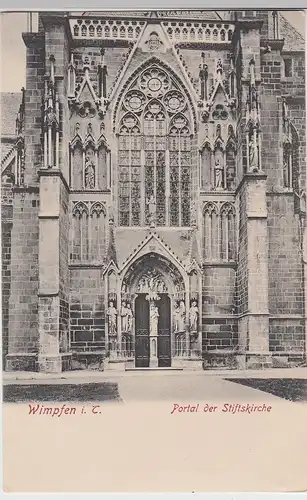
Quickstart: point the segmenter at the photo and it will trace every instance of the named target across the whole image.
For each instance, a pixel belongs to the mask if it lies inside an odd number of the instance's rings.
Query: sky
[[[0,22],[0,92],[19,92],[21,87],[25,86],[25,55],[26,55],[24,43],[21,36],[22,32],[27,31],[27,13],[16,12],[12,13],[1,13]],[[287,11],[282,14],[304,37],[306,32],[305,19],[305,14],[301,11]]]

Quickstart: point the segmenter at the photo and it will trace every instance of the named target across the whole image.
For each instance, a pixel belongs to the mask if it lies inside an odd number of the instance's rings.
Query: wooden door
[[[150,346],[149,343],[149,304],[145,297],[145,294],[139,294],[135,302],[135,367],[149,367]]]
[[[171,367],[171,328],[170,305],[170,299],[167,294],[160,294],[160,299],[158,303],[159,311],[158,339],[158,367]]]

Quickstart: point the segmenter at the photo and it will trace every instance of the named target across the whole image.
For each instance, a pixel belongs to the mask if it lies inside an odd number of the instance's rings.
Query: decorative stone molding
[[[134,21],[130,20],[121,20],[119,19],[115,22],[108,19],[84,17],[75,18],[73,17],[69,19],[70,28],[73,40],[93,39],[95,40],[99,39],[118,40],[129,40],[133,41],[138,39],[145,23],[145,21],[141,20]]]

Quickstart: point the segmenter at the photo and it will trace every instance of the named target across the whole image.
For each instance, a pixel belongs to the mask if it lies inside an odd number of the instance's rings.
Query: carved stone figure
[[[158,335],[158,329],[159,313],[158,308],[153,301],[152,303],[151,301],[150,308],[150,334],[153,335]]]
[[[140,278],[137,288],[137,291],[140,292],[147,293],[151,292],[162,293],[167,291],[166,286],[160,274],[157,273],[152,271],[148,271],[148,273]]]
[[[132,331],[133,316],[133,312],[132,312],[130,303],[128,303],[127,306],[127,331],[130,332]]]
[[[89,154],[86,156],[85,163],[85,188],[90,189],[94,189],[95,187],[95,167],[94,162]]]
[[[127,312],[126,302],[124,301],[122,302],[121,311],[121,328],[122,332],[127,332],[128,330]]]
[[[258,171],[259,167],[258,148],[254,138],[252,138],[249,143],[249,166],[251,171],[256,172]]]
[[[179,328],[179,331],[184,331],[185,329],[185,322],[186,312],[185,305],[184,301],[180,301],[179,310],[179,320],[178,324]]]
[[[133,315],[130,304],[123,301],[121,310],[122,328],[122,332],[124,333],[128,333],[132,331],[132,323]]]
[[[151,227],[154,227],[156,220],[156,202],[154,196],[155,195],[151,195],[147,202],[148,206],[149,218],[149,223]]]
[[[198,321],[198,309],[196,301],[193,301],[191,307],[190,306],[189,317],[190,330],[191,332],[195,332],[197,331]]]
[[[176,304],[174,310],[174,330],[175,332],[179,332],[179,316],[180,312],[178,304]]]
[[[116,335],[117,333],[117,311],[114,305],[113,301],[110,301],[109,306],[107,312],[108,321],[109,333],[111,335]]]
[[[220,159],[216,159],[215,166],[215,188],[218,189],[223,189],[224,185],[223,184],[223,167],[220,163]]]
[[[258,95],[257,90],[255,86],[252,86],[251,89],[251,109],[254,110],[258,111]]]

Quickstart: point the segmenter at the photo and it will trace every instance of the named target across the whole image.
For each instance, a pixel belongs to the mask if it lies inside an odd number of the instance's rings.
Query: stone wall
[[[70,308],[69,312],[70,322],[71,348],[73,352],[103,350],[105,346],[105,314],[104,283],[101,268],[87,268],[75,267],[70,270]]]
[[[25,135],[25,156],[24,187],[14,188],[13,217],[13,224],[11,236],[11,291],[9,303],[9,336],[8,355],[6,359],[6,369],[36,369],[36,355],[38,347],[38,239],[39,225],[38,221],[39,203],[39,195],[37,171],[42,165],[42,144],[41,140],[42,114],[42,101],[44,86],[44,37],[40,34],[24,34],[24,41],[27,47],[26,52],[26,68],[25,117],[24,125]]]
[[[22,188],[15,188],[13,215],[13,224],[11,236],[12,249],[11,254],[11,291],[9,305],[9,343],[6,369],[36,369],[35,354],[38,347],[38,236],[38,213],[39,209],[38,188],[30,188],[26,191]]]

